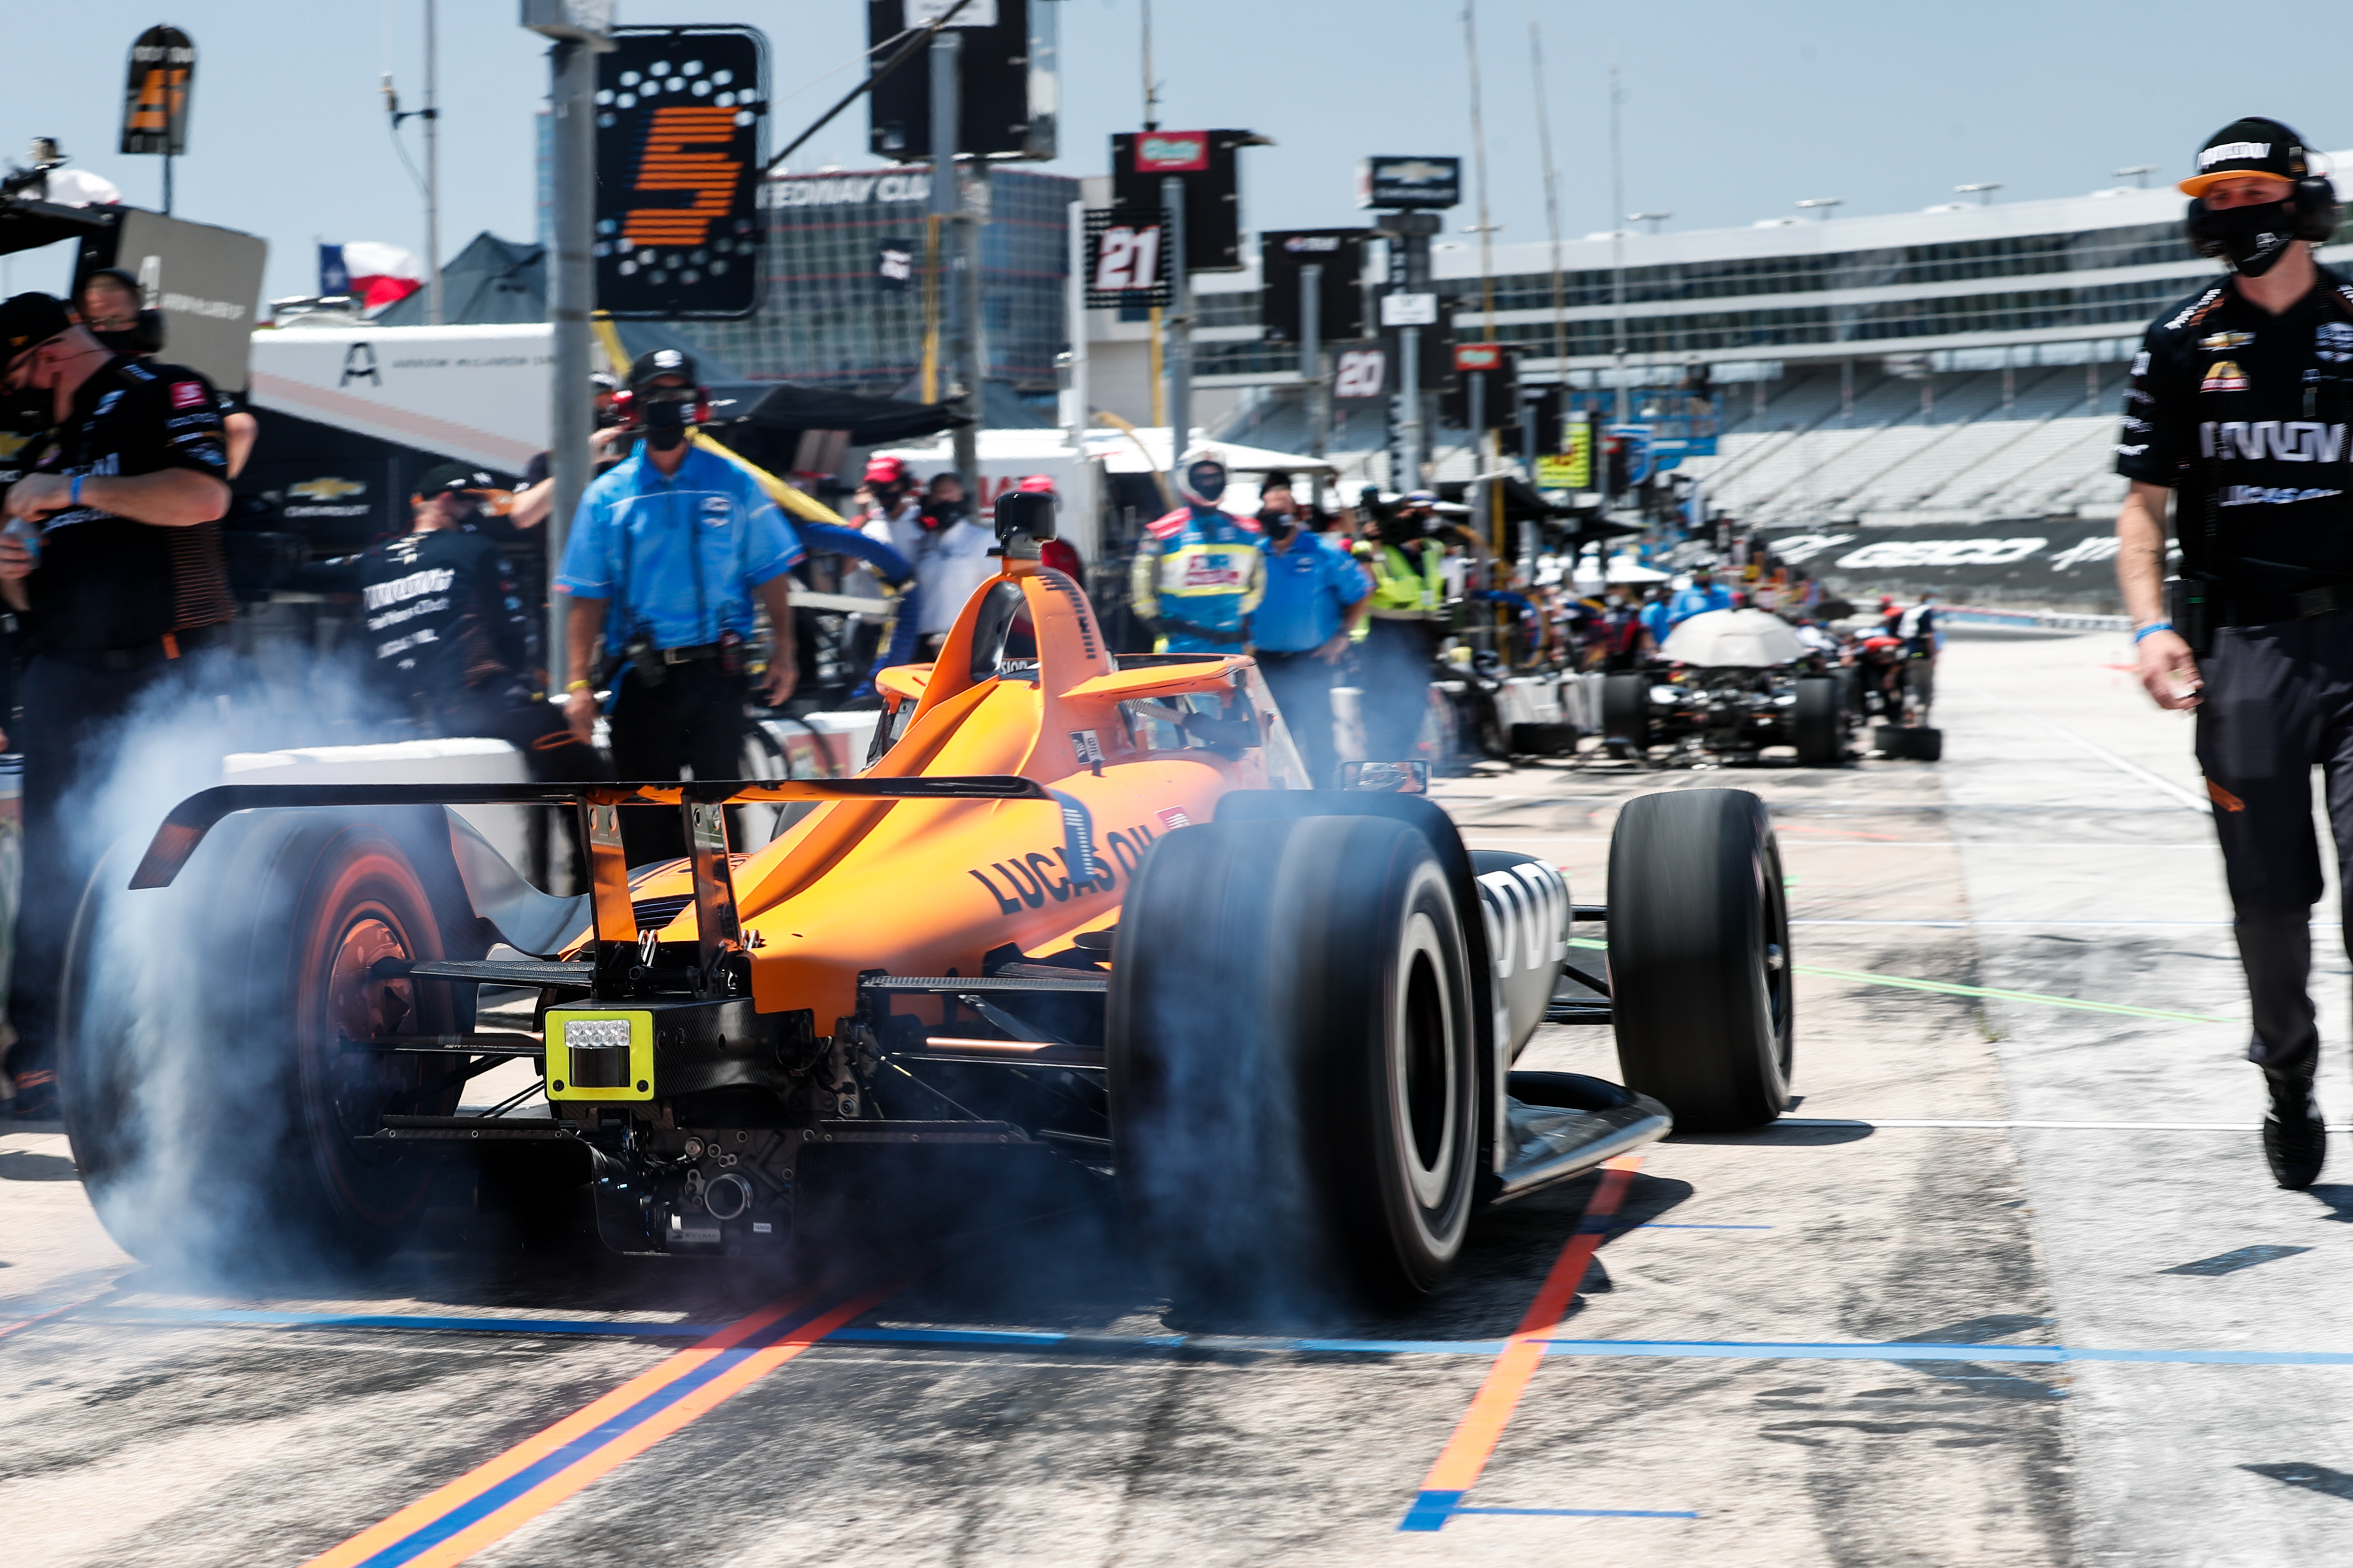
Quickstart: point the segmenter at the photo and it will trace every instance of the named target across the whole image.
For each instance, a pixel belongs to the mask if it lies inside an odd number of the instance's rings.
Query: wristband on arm
[[[2161,619],[2142,626],[2135,631],[2133,639],[2137,647],[2149,636],[2158,632],[2170,632],[2175,629],[2171,621]]]

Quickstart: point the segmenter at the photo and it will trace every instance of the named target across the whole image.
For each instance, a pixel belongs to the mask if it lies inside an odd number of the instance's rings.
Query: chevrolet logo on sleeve
[[[321,502],[332,502],[344,497],[364,494],[367,489],[365,482],[349,480],[335,477],[326,477],[301,482],[289,487],[288,494],[294,499]]]

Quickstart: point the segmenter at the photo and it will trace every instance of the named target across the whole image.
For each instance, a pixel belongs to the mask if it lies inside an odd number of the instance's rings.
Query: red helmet
[[[871,484],[899,484],[907,482],[909,478],[904,461],[895,457],[876,457],[870,459],[864,472],[864,482]]]
[[[1017,491],[1024,493],[1055,494],[1054,481],[1050,475],[1029,475],[1020,479],[1015,488]]]

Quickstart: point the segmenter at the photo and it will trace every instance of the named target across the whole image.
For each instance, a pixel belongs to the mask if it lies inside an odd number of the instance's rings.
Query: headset
[[[2294,238],[2324,243],[2336,237],[2341,219],[2337,193],[2329,176],[2334,169],[2310,173],[2294,182],[2290,195],[2282,205],[2291,207]],[[2213,215],[2201,198],[2192,197],[2185,213],[2185,232],[2190,248],[2200,256],[2216,259],[2224,258],[2223,240],[2208,221]],[[2301,142],[2285,126],[2278,127],[2284,138],[2295,144]]]

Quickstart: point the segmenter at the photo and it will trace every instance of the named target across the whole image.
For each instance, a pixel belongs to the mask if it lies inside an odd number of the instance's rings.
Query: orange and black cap
[[[55,297],[43,292],[25,292],[0,301],[0,367],[11,363],[29,350],[68,331],[75,323],[65,304]]]
[[[2177,185],[2185,195],[2200,196],[2216,183],[2233,177],[2267,176],[2293,182],[2304,179],[2311,173],[2310,156],[2301,136],[2284,123],[2262,117],[2249,117],[2233,121],[2208,139],[2196,158],[2196,173]]]

